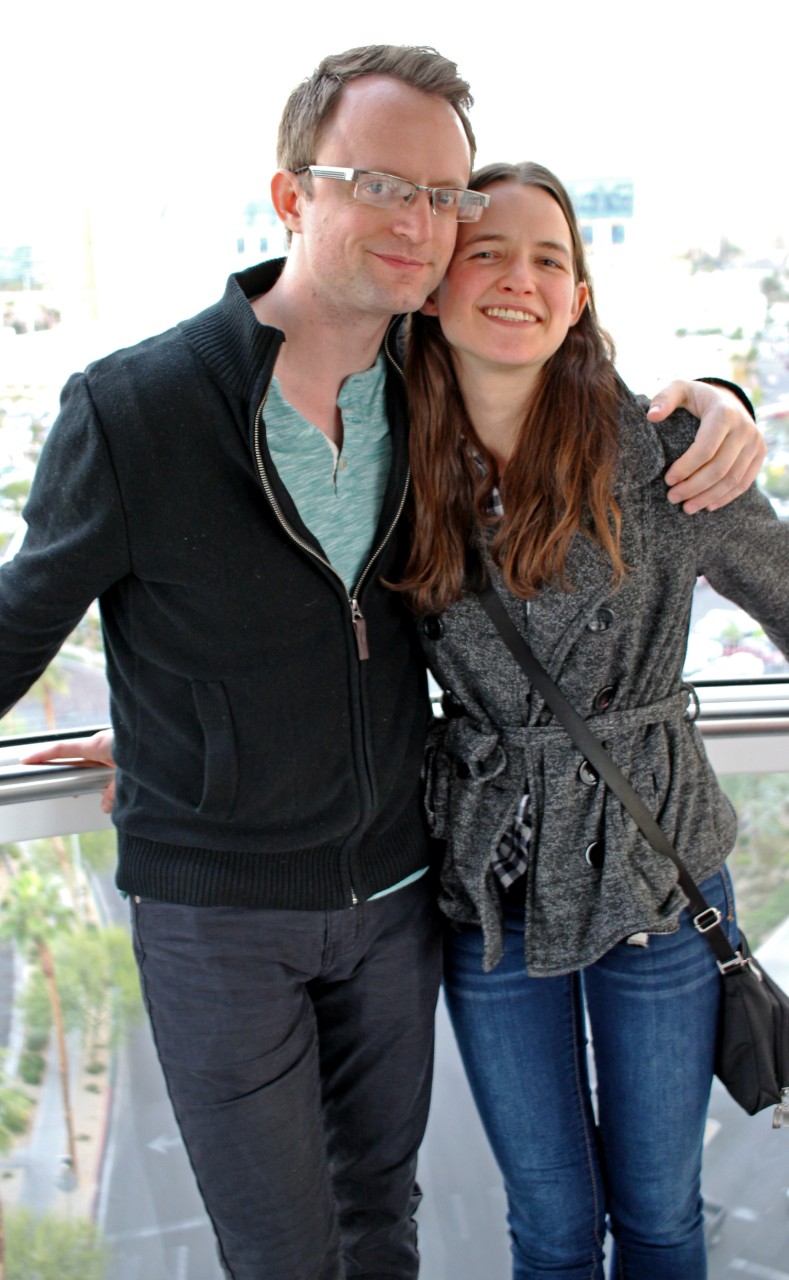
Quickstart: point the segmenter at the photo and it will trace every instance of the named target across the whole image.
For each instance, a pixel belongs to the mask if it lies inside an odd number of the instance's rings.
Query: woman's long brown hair
[[[620,553],[620,511],[612,492],[617,459],[619,397],[612,342],[598,321],[581,238],[569,195],[552,172],[534,163],[489,165],[474,174],[470,186],[479,191],[502,181],[542,187],[556,200],[565,216],[572,236],[575,278],[588,284],[588,302],[578,322],[570,328],[563,344],[545,364],[526,411],[514,452],[501,479],[497,475],[495,461],[478,439],[466,412],[448,345],[435,318],[418,313],[411,317],[406,364],[410,416],[414,511],[411,555],[399,588],[418,612],[438,612],[462,594],[467,550],[484,527],[495,525],[490,549],[509,589],[522,598],[529,598],[551,581],[570,588],[565,571],[570,542],[579,532],[597,542],[611,559],[613,580],[621,579],[625,568]],[[505,515],[494,522],[485,512],[493,485],[499,486]]]

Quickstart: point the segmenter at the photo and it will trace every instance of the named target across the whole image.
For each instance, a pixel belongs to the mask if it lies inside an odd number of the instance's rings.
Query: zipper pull
[[[369,650],[367,641],[366,622],[362,613],[356,600],[352,598],[351,602],[352,621],[356,638],[359,660],[365,660],[369,659]]]

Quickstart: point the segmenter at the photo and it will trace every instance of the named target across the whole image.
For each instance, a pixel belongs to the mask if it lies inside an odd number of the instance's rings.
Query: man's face
[[[418,192],[410,205],[394,209],[377,209],[353,200],[353,183],[313,177],[311,198],[300,198],[299,243],[294,243],[300,273],[305,272],[315,301],[347,325],[355,314],[383,319],[395,313],[417,310],[445,273],[455,242],[458,222],[448,213],[433,214],[428,193]],[[470,149],[459,117],[447,102],[386,76],[366,76],[347,84],[313,159],[315,164],[362,169],[399,176],[424,186],[466,187],[470,169]]]

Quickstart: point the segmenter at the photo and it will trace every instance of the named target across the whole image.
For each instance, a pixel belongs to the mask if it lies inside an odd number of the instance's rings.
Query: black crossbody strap
[[[488,584],[477,593],[482,606],[500,633],[509,650],[588,762],[618,798],[652,846],[671,860],[678,870],[678,881],[687,898],[697,927],[704,934],[720,965],[740,964],[740,960],[719,924],[717,911],[711,908],[688,872],[677,852],[638,794],[578,713],[557,687],[514,624],[492,586]]]

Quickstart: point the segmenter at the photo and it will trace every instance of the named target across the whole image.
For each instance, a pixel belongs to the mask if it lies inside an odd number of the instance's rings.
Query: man
[[[383,586],[402,567],[407,468],[405,407],[395,345],[387,333],[393,315],[418,308],[445,272],[459,217],[476,216],[466,187],[473,153],[468,88],[452,64],[431,51],[376,46],[329,58],[290,98],[283,118],[272,200],[293,239],[289,257],[231,278],[223,301],[168,333],[101,361],[69,383],[28,504],[26,544],[0,576],[0,705],[7,708],[39,674],[95,595],[102,607],[118,769],[119,887],[129,895],[144,994],[174,1109],[219,1243],[223,1268],[233,1280],[328,1280],[417,1276],[415,1164],[428,1106],[440,951],[419,795],[420,754],[429,712],[421,661],[398,597]],[[716,478],[717,459],[678,498],[703,490],[713,503],[747,483],[760,447],[746,431],[746,459],[734,463],[735,480]],[[722,401],[726,394],[695,386],[684,393]]]

